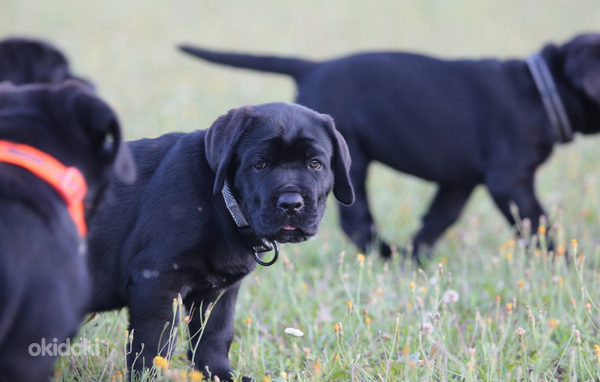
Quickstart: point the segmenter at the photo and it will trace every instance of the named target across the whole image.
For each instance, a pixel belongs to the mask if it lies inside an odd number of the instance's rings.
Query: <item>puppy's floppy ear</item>
[[[565,74],[576,87],[582,90],[591,98],[596,102],[600,104],[600,35],[581,35],[574,39],[565,46],[565,62],[564,66]]]
[[[333,164],[334,180],[334,184],[333,191],[334,195],[339,202],[346,205],[351,205],[354,201],[354,193],[349,174],[351,162],[351,160],[348,147],[344,138],[335,127],[333,119],[329,115],[321,114],[325,120],[326,128],[332,140],[334,151],[332,160]]]
[[[113,168],[118,178],[123,182],[127,184],[131,184],[134,183],[137,177],[137,172],[133,156],[126,142],[122,138],[121,129],[115,115],[115,117],[109,123],[107,131],[107,137],[104,143],[105,154],[109,161],[113,163]]]
[[[122,136],[121,128],[116,115],[112,109],[95,95],[87,86],[76,81],[66,81],[64,87],[66,89],[75,88],[78,94],[77,100],[85,105],[81,110],[85,110],[83,117],[86,118],[86,122],[91,124],[93,133],[103,140],[97,143],[101,151],[100,157],[104,164],[108,165],[112,165],[116,175],[122,182],[129,184],[135,182],[137,175],[136,167],[134,161],[133,156]]]
[[[236,109],[232,109],[226,114],[219,117],[210,127],[205,137],[205,150],[207,160],[211,168],[216,174],[213,192],[216,196],[222,190],[231,161],[238,142],[245,130],[247,125],[247,121],[252,111],[251,106],[244,106]]]

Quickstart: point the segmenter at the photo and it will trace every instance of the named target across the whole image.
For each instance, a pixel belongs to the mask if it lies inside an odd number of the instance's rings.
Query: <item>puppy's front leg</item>
[[[131,351],[127,356],[127,363],[133,380],[134,374],[142,372],[144,368],[152,367],[154,358],[158,355],[165,357],[169,356],[168,352],[173,346],[169,345],[171,327],[178,322],[173,311],[173,299],[177,297],[178,292],[159,288],[159,284],[164,287],[165,283],[142,283],[130,289],[130,302],[129,306],[130,326],[130,332],[133,332],[133,339]]]
[[[224,290],[214,289],[208,293],[192,295],[184,301],[191,317],[189,325],[191,340],[191,347],[188,353],[188,358],[194,362],[195,369],[200,370],[208,377],[207,368],[213,378],[217,376],[223,381],[230,381],[232,371],[229,361],[228,355],[234,332],[234,315],[238,291],[241,280]],[[250,379],[243,378],[244,382]],[[223,293],[219,299],[221,292]]]

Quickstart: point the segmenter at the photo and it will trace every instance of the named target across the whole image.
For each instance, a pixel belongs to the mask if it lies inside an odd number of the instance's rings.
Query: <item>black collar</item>
[[[239,233],[243,238],[249,248],[254,251],[254,256],[257,263],[263,266],[269,266],[275,263],[278,257],[279,248],[277,241],[260,238],[253,232],[230,188],[227,180],[225,180],[222,190],[222,194],[227,208],[238,228]],[[258,255],[258,253],[262,253],[275,250],[274,258],[268,262],[263,262]]]
[[[549,69],[542,55],[538,53],[528,57],[526,61],[542,99],[547,114],[553,127],[556,131],[562,143],[565,143],[573,140],[573,131],[570,123],[563,103],[561,99]]]

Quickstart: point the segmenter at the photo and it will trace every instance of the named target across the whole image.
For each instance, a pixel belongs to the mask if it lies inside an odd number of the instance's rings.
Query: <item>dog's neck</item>
[[[227,180],[225,180],[222,190],[222,193],[227,209],[235,222],[238,229],[238,233],[242,236],[248,247],[254,251],[254,256],[257,263],[264,266],[272,265],[277,259],[278,253],[278,245],[276,241],[270,241],[263,238],[259,238],[253,231],[236,199],[232,192]],[[274,257],[270,262],[263,262],[258,255],[260,253],[268,252],[272,250],[276,251]]]
[[[526,61],[542,100],[544,107],[552,125],[562,143],[570,142],[573,138],[573,130],[557,88],[549,69],[544,59],[541,54],[537,53],[528,57]]]

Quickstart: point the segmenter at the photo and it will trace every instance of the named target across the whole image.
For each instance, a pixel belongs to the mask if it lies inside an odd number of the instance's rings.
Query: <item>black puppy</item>
[[[151,365],[155,355],[170,356],[163,331],[166,323],[173,320],[172,300],[180,294],[187,309],[191,312],[190,331],[195,352],[193,361],[195,368],[227,380],[232,376],[228,353],[233,336],[234,309],[241,279],[254,269],[257,262],[264,264],[259,252],[277,250],[277,242],[300,242],[315,235],[324,212],[327,196],[331,190],[340,203],[349,204],[353,201],[353,193],[348,176],[350,161],[346,144],[335,128],[331,118],[298,105],[273,103],[264,105],[240,107],[221,117],[207,130],[190,133],[173,133],[154,139],[145,139],[129,143],[140,171],[137,183],[128,186],[117,182],[95,219],[89,234],[89,266],[93,279],[93,311],[102,311],[128,307],[134,348],[128,358],[129,369],[139,371]],[[212,312],[198,344],[198,336],[207,307],[213,303]]]
[[[366,251],[377,237],[368,204],[365,182],[368,165],[373,159],[398,170],[438,184],[438,190],[413,241],[414,257],[431,247],[447,228],[456,221],[473,190],[479,183],[486,186],[498,207],[511,224],[515,223],[509,207],[510,202],[515,202],[521,217],[529,219],[534,233],[544,212],[535,194],[534,177],[536,168],[548,158],[555,144],[571,140],[575,131],[586,135],[600,131],[600,34],[579,35],[562,46],[548,44],[536,55],[526,60],[462,60],[448,61],[407,53],[366,53],[324,62],[315,62],[298,59],[215,52],[188,46],[180,47],[183,51],[212,62],[293,76],[298,86],[297,102],[334,118],[337,127],[347,141],[352,158],[351,176],[357,200],[351,207],[341,207],[341,223],[344,230],[360,248]],[[385,258],[391,254],[389,245],[381,241],[379,251]]]
[[[49,42],[41,40],[22,37],[10,37],[0,41],[0,81],[9,81],[16,85],[36,83],[57,84],[67,80],[72,80],[81,82],[93,88],[93,85],[85,79],[75,76],[71,71],[68,61],[63,53]]]
[[[107,184],[114,167],[117,176],[131,182],[135,173],[131,154],[121,142],[120,128],[115,115],[109,106],[77,84],[14,86],[5,82],[0,88],[0,381],[41,381],[49,378],[59,344],[64,349],[67,339],[76,334],[81,320],[89,307],[91,285],[84,258],[86,253],[85,235],[90,213]]]

